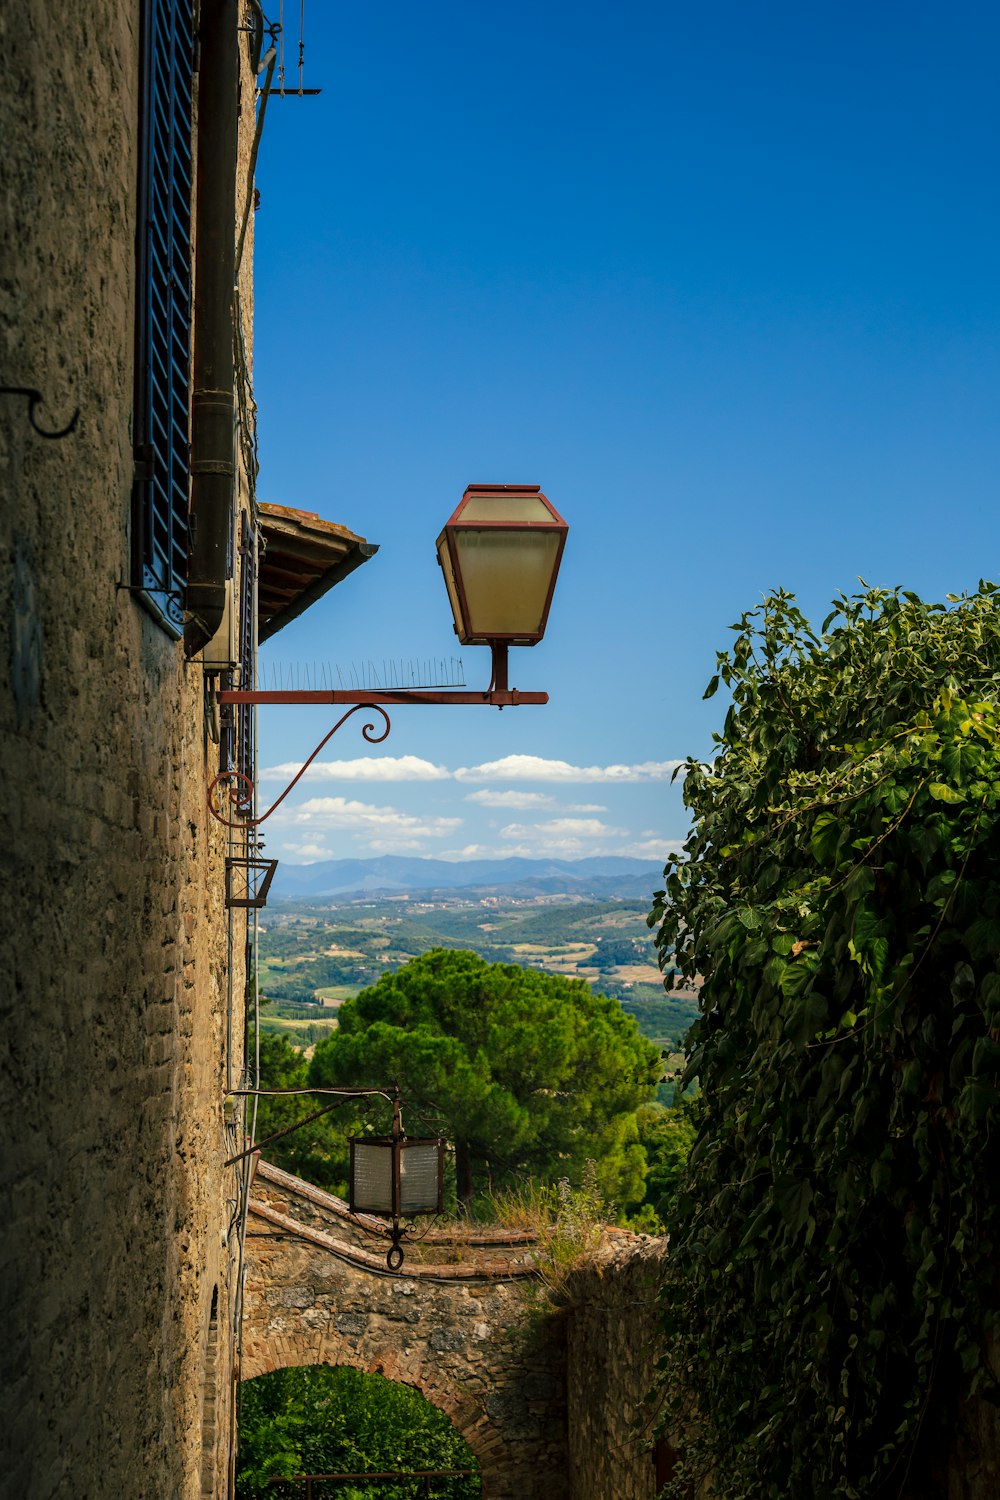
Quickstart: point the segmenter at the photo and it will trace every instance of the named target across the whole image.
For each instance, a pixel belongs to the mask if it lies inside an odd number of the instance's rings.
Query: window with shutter
[[[133,584],[141,590],[140,598],[169,633],[178,638],[183,629],[183,591],[187,576],[189,492],[189,400],[191,317],[192,98],[193,94],[194,10],[192,0],[144,0],[142,30],[142,97],[140,130],[137,249],[137,323],[134,433],[136,470],[133,504]]]

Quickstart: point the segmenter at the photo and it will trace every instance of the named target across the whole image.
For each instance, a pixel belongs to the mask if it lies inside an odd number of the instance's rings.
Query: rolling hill
[[[492,891],[509,895],[562,895],[585,898],[646,898],[662,884],[662,866],[654,862],[620,856],[593,857],[579,860],[508,858],[454,861],[425,857],[387,856],[370,859],[341,859],[301,865],[280,862],[271,891],[271,902],[312,900],[351,894],[365,895],[462,890],[481,893]]]

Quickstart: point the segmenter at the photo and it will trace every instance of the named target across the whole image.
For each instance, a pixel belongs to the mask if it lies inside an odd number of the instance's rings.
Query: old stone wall
[[[245,915],[235,918],[231,968],[222,876],[228,835],[207,817],[204,786],[219,765],[206,714],[203,674],[127,592],[129,579],[139,5],[120,0],[44,0],[25,11],[0,11],[5,83],[0,99],[4,168],[0,178],[0,346],[3,383],[41,390],[40,425],[59,428],[79,406],[78,428],[62,441],[47,441],[30,430],[25,400],[0,395],[0,749],[7,823],[0,849],[0,905],[4,914],[0,1033],[4,1079],[0,1102],[3,1325],[0,1408],[6,1491],[33,1499],[226,1494],[237,1242],[231,1222],[238,1195],[235,1172],[222,1169],[238,1131],[223,1115],[228,1065],[239,1073],[240,1056],[226,1056],[228,983],[241,1006]],[[244,112],[252,111],[252,81],[245,81]]]
[[[656,1352],[656,1293],[666,1249],[666,1239],[640,1239],[630,1236],[609,1247],[603,1256],[575,1271],[566,1292],[572,1304],[567,1323],[567,1419],[571,1500],[653,1500],[658,1488],[651,1439],[654,1414],[646,1399],[654,1380]]]
[[[527,1234],[445,1230],[410,1250],[402,1274],[386,1273],[383,1245],[354,1228],[341,1201],[263,1162],[254,1181],[249,1234],[243,1377],[249,1379],[277,1368],[321,1363],[367,1369],[414,1386],[448,1414],[479,1458],[487,1500],[652,1500],[670,1471],[671,1450],[653,1441],[656,1412],[646,1399],[656,1376],[657,1298],[667,1241],[614,1230],[562,1281],[544,1275],[545,1250]]]

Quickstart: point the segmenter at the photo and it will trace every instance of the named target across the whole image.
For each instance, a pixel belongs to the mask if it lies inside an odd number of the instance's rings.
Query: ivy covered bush
[[[650,919],[662,955],[687,979],[702,974],[701,1013],[689,1036],[686,1081],[700,1080],[701,1126],[671,1217],[661,1370],[669,1427],[687,1433],[687,1471],[711,1470],[718,1499],[939,1497],[959,1401],[973,1394],[996,1398],[985,1355],[997,1323],[1000,1243],[1000,594],[985,583],[975,595],[932,605],[909,593],[875,590],[840,600],[817,635],[783,591],[743,617],[705,696],[724,683],[732,699],[712,764],[686,763],[685,795],[694,823],[683,857],[669,863]]]

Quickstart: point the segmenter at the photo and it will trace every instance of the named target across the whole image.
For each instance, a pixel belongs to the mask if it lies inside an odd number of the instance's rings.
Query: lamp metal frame
[[[440,533],[437,542],[439,565],[441,542],[446,542],[462,616],[461,622],[455,620],[455,630],[463,644],[486,644],[492,648],[513,644],[536,645],[544,636],[569,526],[537,485],[472,484],[467,487],[460,502]],[[558,534],[558,545],[548,584],[543,610],[537,631],[481,636],[472,629],[472,617],[456,537],[462,532],[509,532]],[[467,520],[462,517],[472,499],[489,495],[504,496],[532,496],[544,505],[551,518],[548,522],[484,519]]]
[[[391,1242],[386,1258],[388,1270],[399,1271],[404,1261],[403,1241],[415,1235],[415,1226],[405,1221],[420,1215],[440,1216],[444,1206],[444,1140],[440,1137],[415,1138],[406,1136],[402,1124],[399,1085],[392,1085],[393,1122],[391,1135],[381,1137],[350,1137],[349,1211],[362,1231],[388,1238]],[[385,1149],[391,1151],[391,1223],[373,1227],[364,1223],[360,1215],[377,1220],[384,1216],[382,1211],[358,1206],[356,1200],[356,1149],[358,1145]],[[405,1216],[402,1211],[401,1160],[404,1146],[435,1146],[437,1150],[437,1171],[436,1200],[434,1208],[408,1210]]]

